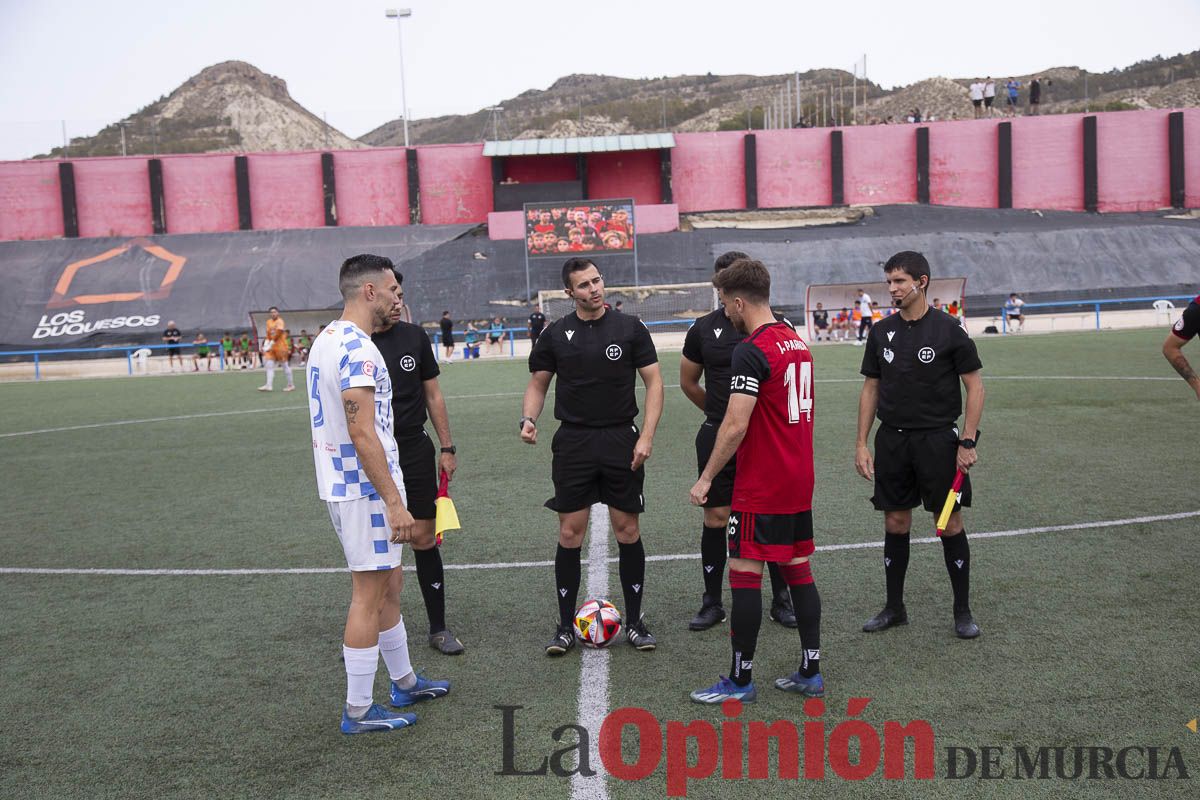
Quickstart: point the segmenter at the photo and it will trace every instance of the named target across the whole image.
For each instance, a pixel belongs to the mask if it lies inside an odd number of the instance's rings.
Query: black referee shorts
[[[954,480],[959,436],[955,428],[915,430],[901,430],[881,424],[875,438],[875,490],[871,501],[877,509],[883,511],[909,510],[921,504],[928,512],[939,513]],[[969,507],[971,503],[971,488],[969,476],[964,476],[961,492],[961,507]]]
[[[438,479],[436,468],[437,458],[434,445],[424,428],[396,431],[396,439],[407,502],[407,508],[415,520],[433,520],[436,515],[435,505]]]
[[[736,467],[736,453],[715,477],[710,488],[704,508],[719,508],[731,506]],[[706,419],[702,424],[697,434],[695,442],[697,458],[697,470],[699,475],[707,465],[715,445],[719,424],[713,421]]]
[[[643,492],[645,471],[643,466],[634,471],[630,467],[640,430],[633,423],[601,428],[595,428],[563,423],[552,439],[552,474],[555,496],[546,501],[545,507],[560,513],[569,513],[585,509],[598,502],[627,513],[639,514],[645,511]]]

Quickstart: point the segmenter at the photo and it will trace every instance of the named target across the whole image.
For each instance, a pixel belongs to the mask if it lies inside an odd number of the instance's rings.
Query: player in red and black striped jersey
[[[732,698],[747,702],[757,699],[752,679],[753,659],[762,616],[761,584],[764,562],[778,563],[791,592],[803,652],[799,670],[774,682],[777,688],[813,697],[823,696],[824,686],[820,671],[820,601],[808,561],[813,551],[811,506],[814,482],[813,451],[813,357],[806,343],[787,325],[776,320],[769,306],[770,274],[760,262],[741,259],[713,278],[726,312],[738,331],[751,334],[735,348],[731,364],[730,399],[709,461],[690,493],[692,503],[703,506],[714,478],[736,451],[738,466],[727,533],[730,559],[732,669],[713,686],[690,693],[694,702],[716,704]]]
[[[1189,341],[1200,333],[1200,296],[1197,296],[1187,307],[1180,318],[1173,326],[1162,347],[1163,354],[1175,369],[1194,391],[1200,400],[1200,376],[1192,369],[1181,348]]]

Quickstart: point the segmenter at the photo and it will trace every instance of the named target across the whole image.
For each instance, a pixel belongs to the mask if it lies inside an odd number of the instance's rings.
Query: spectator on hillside
[[[1019,96],[1020,82],[1010,77],[1006,84],[1007,94],[1007,111],[1009,116],[1014,116],[1018,113],[1019,105]]]
[[[981,115],[984,93],[984,81],[977,79],[969,85],[969,96],[974,108],[974,118],[979,119]]]
[[[985,79],[983,98],[987,116],[991,117],[993,113],[993,105],[996,93],[996,88],[994,80],[989,76]]]
[[[1039,115],[1041,95],[1041,76],[1033,78],[1029,86],[1029,114],[1034,116]],[[1046,81],[1048,86],[1050,81]]]

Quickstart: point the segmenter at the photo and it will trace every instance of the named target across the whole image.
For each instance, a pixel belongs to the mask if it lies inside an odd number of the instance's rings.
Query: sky
[[[687,74],[778,74],[824,67],[848,69],[865,54],[868,78],[888,88],[938,75],[959,78],[981,75],[1027,74],[1053,66],[1078,66],[1098,73],[1158,55],[1168,56],[1200,48],[1200,0],[1067,0],[1014,0],[994,4],[950,2],[813,2],[610,0],[600,3],[473,0],[206,0],[184,4],[157,0],[0,0],[0,160],[25,158],[62,143],[62,121],[70,136],[89,135],[167,94],[209,64],[240,59],[285,80],[294,99],[353,138],[401,115],[398,21],[384,17],[389,4],[413,9],[403,23],[404,67],[411,118],[473,112],[572,73],[596,73],[634,78]]]

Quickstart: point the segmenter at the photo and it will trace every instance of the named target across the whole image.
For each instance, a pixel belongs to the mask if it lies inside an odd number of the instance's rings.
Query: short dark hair
[[[714,263],[714,272],[720,272],[739,260],[749,260],[750,256],[743,252],[734,250],[736,251],[727,251],[717,258]]]
[[[393,266],[392,271],[395,276],[398,283],[402,285],[404,281],[403,273]]]
[[[341,266],[339,273],[339,290],[342,295],[343,299],[347,299],[350,294],[364,283],[366,278],[380,272],[393,271],[395,266],[390,259],[385,257],[371,254],[359,254],[346,259]]]
[[[892,256],[885,264],[883,268],[884,274],[896,271],[902,271],[906,273],[919,283],[921,277],[930,278],[930,269],[928,261],[923,254],[913,251],[901,251]]]
[[[268,311],[277,311],[279,310],[277,306],[273,306],[269,307]]]
[[[583,271],[591,267],[597,266],[591,260],[580,257],[574,257],[567,260],[562,267],[562,280],[565,287],[570,288],[570,274]]]
[[[727,295],[737,295],[748,301],[759,304],[769,302],[771,280],[769,270],[759,261],[748,259],[739,259],[713,276],[712,284]]]

